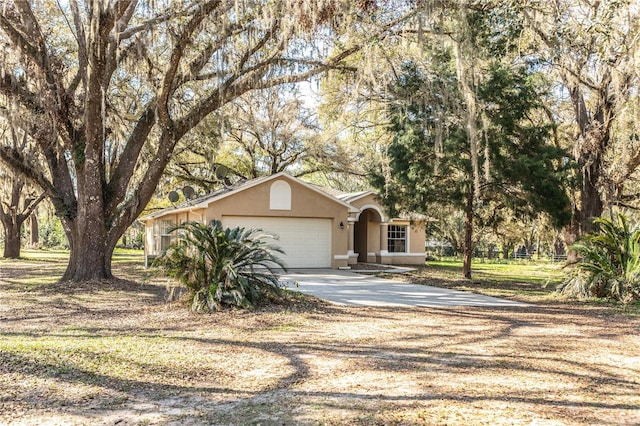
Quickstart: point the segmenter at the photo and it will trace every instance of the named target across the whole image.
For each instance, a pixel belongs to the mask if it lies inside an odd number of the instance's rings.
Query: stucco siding
[[[267,178],[261,178],[225,192],[219,192],[192,204],[185,203],[176,209],[152,215],[145,220],[145,256],[157,256],[173,238],[165,232],[169,227],[189,221],[208,223],[212,220],[235,217],[237,223],[259,224],[261,220],[267,225],[277,218],[278,228],[286,235],[300,236],[294,251],[304,250],[306,238],[310,238],[308,247],[311,253],[313,245],[313,233],[318,231],[313,220],[318,219],[331,226],[322,227],[329,236],[324,244],[330,244],[331,268],[342,267],[355,260],[353,253],[359,253],[358,261],[400,264],[418,264],[424,262],[424,223],[419,221],[410,225],[408,220],[389,218],[375,193],[345,194],[344,201],[326,194],[320,190],[285,174],[280,174]],[[387,231],[388,223],[407,225],[407,253],[388,253]],[[287,226],[287,218],[291,218],[291,230]],[[309,232],[305,233],[305,223],[309,224]]]
[[[347,229],[348,207],[332,200],[291,179],[282,178],[291,186],[291,210],[270,209],[271,201],[270,192],[272,181],[268,181],[213,202],[207,208],[204,215],[207,221],[214,219],[222,220],[224,216],[266,217],[316,218],[331,219],[331,266],[336,268],[347,264],[347,240],[348,236]],[[339,228],[342,222],[344,229]]]

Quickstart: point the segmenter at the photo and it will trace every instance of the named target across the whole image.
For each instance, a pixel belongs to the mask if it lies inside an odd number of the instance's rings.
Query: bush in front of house
[[[618,213],[615,218],[598,218],[594,222],[598,229],[594,233],[585,235],[580,241],[571,247],[582,257],[561,287],[562,292],[583,297],[611,298],[625,303],[629,303],[640,299],[640,230],[637,225],[631,228],[625,215]]]
[[[240,228],[224,228],[220,221],[212,221],[210,225],[194,222],[187,222],[172,229],[177,232],[176,241],[156,261],[169,275],[175,277],[188,288],[192,312],[209,312],[221,310],[225,307],[238,307],[250,309],[273,293],[279,293],[280,285],[276,268],[287,269],[278,255],[285,253],[278,246],[268,243],[266,239],[272,239],[276,236],[264,234],[261,230]]]

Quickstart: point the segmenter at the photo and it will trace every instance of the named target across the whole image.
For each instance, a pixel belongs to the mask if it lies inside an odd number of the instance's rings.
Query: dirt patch
[[[7,276],[4,263],[0,286],[0,424],[161,424],[178,425],[221,424],[359,424],[363,425],[462,424],[629,425],[640,424],[640,319],[597,306],[543,304],[528,308],[363,308],[334,306],[301,296],[253,312],[231,311],[208,315],[192,315],[179,303],[165,303],[166,281],[148,275],[141,285],[132,280],[136,267],[127,268],[126,279],[111,286],[100,283],[68,289],[62,284],[30,286],[24,284],[30,268],[12,268],[21,276]]]

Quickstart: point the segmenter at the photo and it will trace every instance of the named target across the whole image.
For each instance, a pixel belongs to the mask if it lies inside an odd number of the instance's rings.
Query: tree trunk
[[[527,257],[530,258],[531,258],[533,253],[534,243],[533,238],[525,238],[524,240],[524,244]]]
[[[4,222],[4,231],[5,242],[3,256],[5,258],[11,258],[15,259],[20,257],[21,250],[20,231],[20,227],[15,222],[11,224]]]
[[[488,247],[488,252],[487,256],[490,260],[495,258],[496,256],[496,244],[492,243],[490,243]]]
[[[100,222],[99,217],[90,217],[90,215],[78,216],[85,220],[78,219],[70,224],[71,231],[66,233],[69,241],[70,253],[69,262],[66,270],[62,278],[63,281],[73,281],[77,282],[88,281],[99,281],[113,278],[111,267],[111,258],[113,254],[114,247],[108,244],[107,232],[104,225],[104,221]]]
[[[113,278],[111,270],[111,258],[113,251],[109,252],[103,248],[84,239],[82,242],[75,245],[73,250],[70,251],[70,256],[66,271],[62,278],[62,281],[71,281],[78,282],[107,280]]]
[[[580,209],[575,208],[573,222],[564,230],[564,241],[567,248],[567,263],[574,263],[578,261],[577,253],[569,248],[584,235],[590,233],[594,230],[593,219],[601,216],[604,210],[604,203],[600,192],[597,187],[601,172],[601,155],[595,155],[595,161],[588,166],[583,166],[583,181],[580,196]]]
[[[8,258],[19,258],[21,250],[21,237],[20,233],[24,222],[28,217],[32,215],[34,208],[43,200],[44,194],[35,199],[27,198],[24,203],[24,209],[19,209],[21,196],[25,185],[24,180],[14,177],[11,184],[10,201],[7,203],[0,203],[0,221],[4,228],[5,244],[3,257]],[[8,209],[3,209],[2,204],[8,205]]]
[[[474,195],[472,190],[469,190],[467,196],[467,202],[465,220],[465,234],[464,243],[463,266],[463,275],[467,280],[472,278],[471,268],[473,252],[472,236],[473,232],[473,205]]]
[[[608,86],[611,76],[610,70],[602,77],[602,85],[603,89],[592,113],[589,114],[582,90],[576,85],[572,85],[567,76],[563,77],[571,97],[580,134],[576,143],[579,148],[578,153],[578,162],[581,166],[582,176],[582,185],[580,193],[580,206],[574,209],[573,224],[566,229],[565,241],[568,247],[584,235],[593,231],[593,219],[601,216],[604,209],[603,197],[598,189],[601,184],[600,180],[603,169],[604,154],[610,145],[611,137],[611,126],[614,108],[614,97],[610,91]],[[568,262],[576,261],[576,253],[569,249]]]
[[[576,242],[579,237],[580,233],[580,226],[578,221],[575,218],[573,223],[572,223],[563,230],[563,238],[566,249],[567,263],[570,264],[576,263],[578,260],[578,255],[575,250],[571,250],[571,246]]]
[[[35,246],[39,244],[39,226],[37,216],[34,212],[30,217],[30,245]]]
[[[113,254],[113,249],[109,249],[106,244],[95,241],[89,238],[79,238],[76,242],[70,245],[70,255],[67,267],[61,281],[73,281],[77,282],[88,281],[98,281],[112,279],[113,275],[111,269],[111,258]]]
[[[20,232],[22,223],[24,220],[19,211],[20,196],[24,185],[24,180],[15,177],[11,179],[11,188],[7,195],[8,202],[2,201],[0,204],[0,220],[4,228],[4,236],[5,243],[3,257],[8,258],[19,258],[21,247],[21,239]],[[3,204],[7,206],[6,211],[3,207]]]
[[[63,224],[70,248],[70,259],[63,280],[83,281],[111,279],[111,256],[118,239],[148,203],[179,141],[213,112],[247,92],[306,80],[341,63],[364,46],[354,45],[334,52],[309,67],[282,67],[282,72],[272,73],[274,64],[296,62],[289,47],[295,37],[291,31],[282,30],[281,19],[263,19],[252,12],[261,10],[259,4],[240,14],[225,2],[211,1],[188,3],[183,12],[162,12],[142,26],[137,21],[139,5],[136,1],[87,2],[85,13],[72,1],[68,11],[33,6],[27,1],[20,1],[7,13],[3,12],[0,27],[8,51],[20,51],[15,66],[4,69],[0,84],[0,93],[28,113],[23,123],[16,123],[24,132],[26,140],[34,141],[35,156],[15,147],[0,143],[0,158],[12,168],[39,184],[47,194]],[[41,22],[71,18],[75,28],[65,28],[60,37],[72,37],[77,43],[76,54],[49,47]],[[117,81],[144,77],[137,86],[148,89],[141,93],[130,92],[140,101],[120,109],[122,102],[113,99]],[[184,89],[197,91],[202,87],[202,97],[180,109],[175,107]],[[137,42],[148,51],[165,51],[158,63],[147,55],[124,55]],[[221,61],[217,59],[227,44],[239,49]],[[310,33],[324,24],[324,19],[303,28]],[[110,135],[115,124],[122,139],[115,143]],[[253,27],[265,28],[264,35],[252,37]],[[153,69],[146,78],[138,67]],[[227,69],[221,73],[210,73],[210,67]],[[148,38],[144,34],[154,32],[158,36]]]
[[[600,167],[594,167],[594,164],[586,170],[581,195],[581,207],[579,221],[580,227],[579,231],[581,236],[593,231],[593,219],[601,216],[604,210],[604,204],[601,195],[596,186],[600,176]]]

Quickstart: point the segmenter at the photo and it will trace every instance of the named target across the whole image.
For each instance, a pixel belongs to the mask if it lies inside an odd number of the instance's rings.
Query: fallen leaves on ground
[[[119,281],[76,287],[53,284],[26,285],[25,280],[34,266],[22,261],[15,266],[4,264],[0,288],[0,424],[358,424],[365,425],[464,424],[627,425],[640,424],[640,318],[597,306],[542,304],[527,308],[366,308],[333,306],[306,297],[253,311],[229,311],[208,315],[193,315],[180,302],[166,303],[166,282],[151,276],[142,284],[134,280],[135,272]]]

